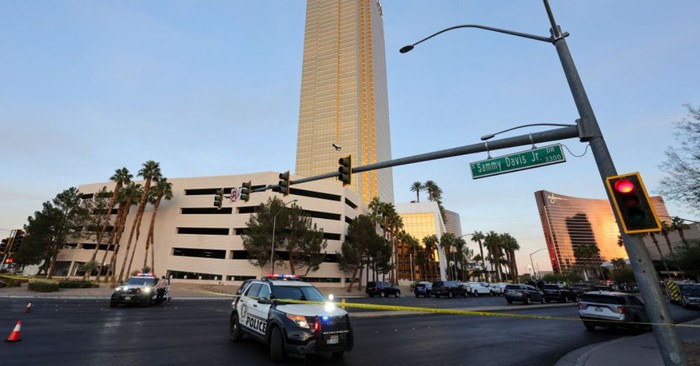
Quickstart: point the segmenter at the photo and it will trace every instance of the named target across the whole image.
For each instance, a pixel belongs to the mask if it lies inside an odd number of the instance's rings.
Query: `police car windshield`
[[[275,299],[281,300],[288,299],[292,300],[313,301],[318,301],[320,302],[324,301],[324,297],[315,287],[309,286],[275,286],[273,290],[273,295]]]
[[[133,277],[129,278],[126,284],[128,285],[143,286],[149,286],[154,284],[155,280],[155,278],[136,277]]]

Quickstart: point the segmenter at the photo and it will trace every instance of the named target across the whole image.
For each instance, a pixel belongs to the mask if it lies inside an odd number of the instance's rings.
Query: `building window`
[[[220,210],[215,207],[208,207],[204,208],[181,208],[181,215],[200,214],[232,214],[232,207],[222,207]]]
[[[185,234],[206,235],[229,235],[229,228],[199,228],[177,227],[177,234]]]
[[[221,259],[225,259],[225,250],[196,249],[186,248],[173,248],[173,256],[195,257],[204,258]]]

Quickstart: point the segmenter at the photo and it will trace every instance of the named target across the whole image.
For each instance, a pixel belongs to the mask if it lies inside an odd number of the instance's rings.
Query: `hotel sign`
[[[473,179],[475,179],[517,171],[565,162],[566,160],[561,143],[547,146],[530,150],[484,160],[470,163],[471,170]]]

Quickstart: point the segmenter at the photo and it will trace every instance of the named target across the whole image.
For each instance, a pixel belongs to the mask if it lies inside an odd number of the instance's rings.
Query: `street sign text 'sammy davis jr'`
[[[565,162],[566,160],[561,143],[547,146],[507,155],[470,163],[473,179],[481,178],[521,170]]]

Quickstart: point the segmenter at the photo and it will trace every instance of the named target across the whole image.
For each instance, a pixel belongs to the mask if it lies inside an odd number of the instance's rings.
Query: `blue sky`
[[[305,0],[228,1],[0,1],[0,46],[3,55],[0,70],[0,229],[20,228],[40,205],[71,186],[107,181],[117,168],[126,167],[135,174],[145,160],[159,161],[164,175],[173,178],[294,170],[305,12]],[[398,49],[444,28],[460,24],[480,24],[548,37],[549,23],[541,0],[445,0],[441,1],[383,0],[393,158],[397,158],[476,143],[482,135],[529,123],[573,123],[578,116],[555,50],[551,44],[474,29],[460,29],[443,34],[420,45],[410,53],[400,54]],[[557,21],[569,35],[567,41],[619,173],[639,171],[653,195],[663,174],[664,150],[675,143],[672,123],[688,115],[682,104],[700,105],[700,75],[697,71],[700,2],[693,0],[656,1],[550,0]],[[433,180],[443,189],[444,207],[461,214],[463,231],[509,232],[522,246],[518,260],[521,272],[529,263],[529,254],[545,246],[533,192],[541,189],[586,198],[606,197],[591,151],[576,139],[561,141],[567,147],[567,163],[473,181],[468,163],[487,158],[483,153],[393,168],[396,203],[416,199],[409,189],[412,182]],[[697,219],[686,206],[666,200],[671,215]],[[544,251],[533,256],[540,270],[551,269]],[[548,128],[515,130],[504,137]],[[262,130],[267,132],[262,140],[250,138]],[[492,152],[496,156],[528,148]]]

